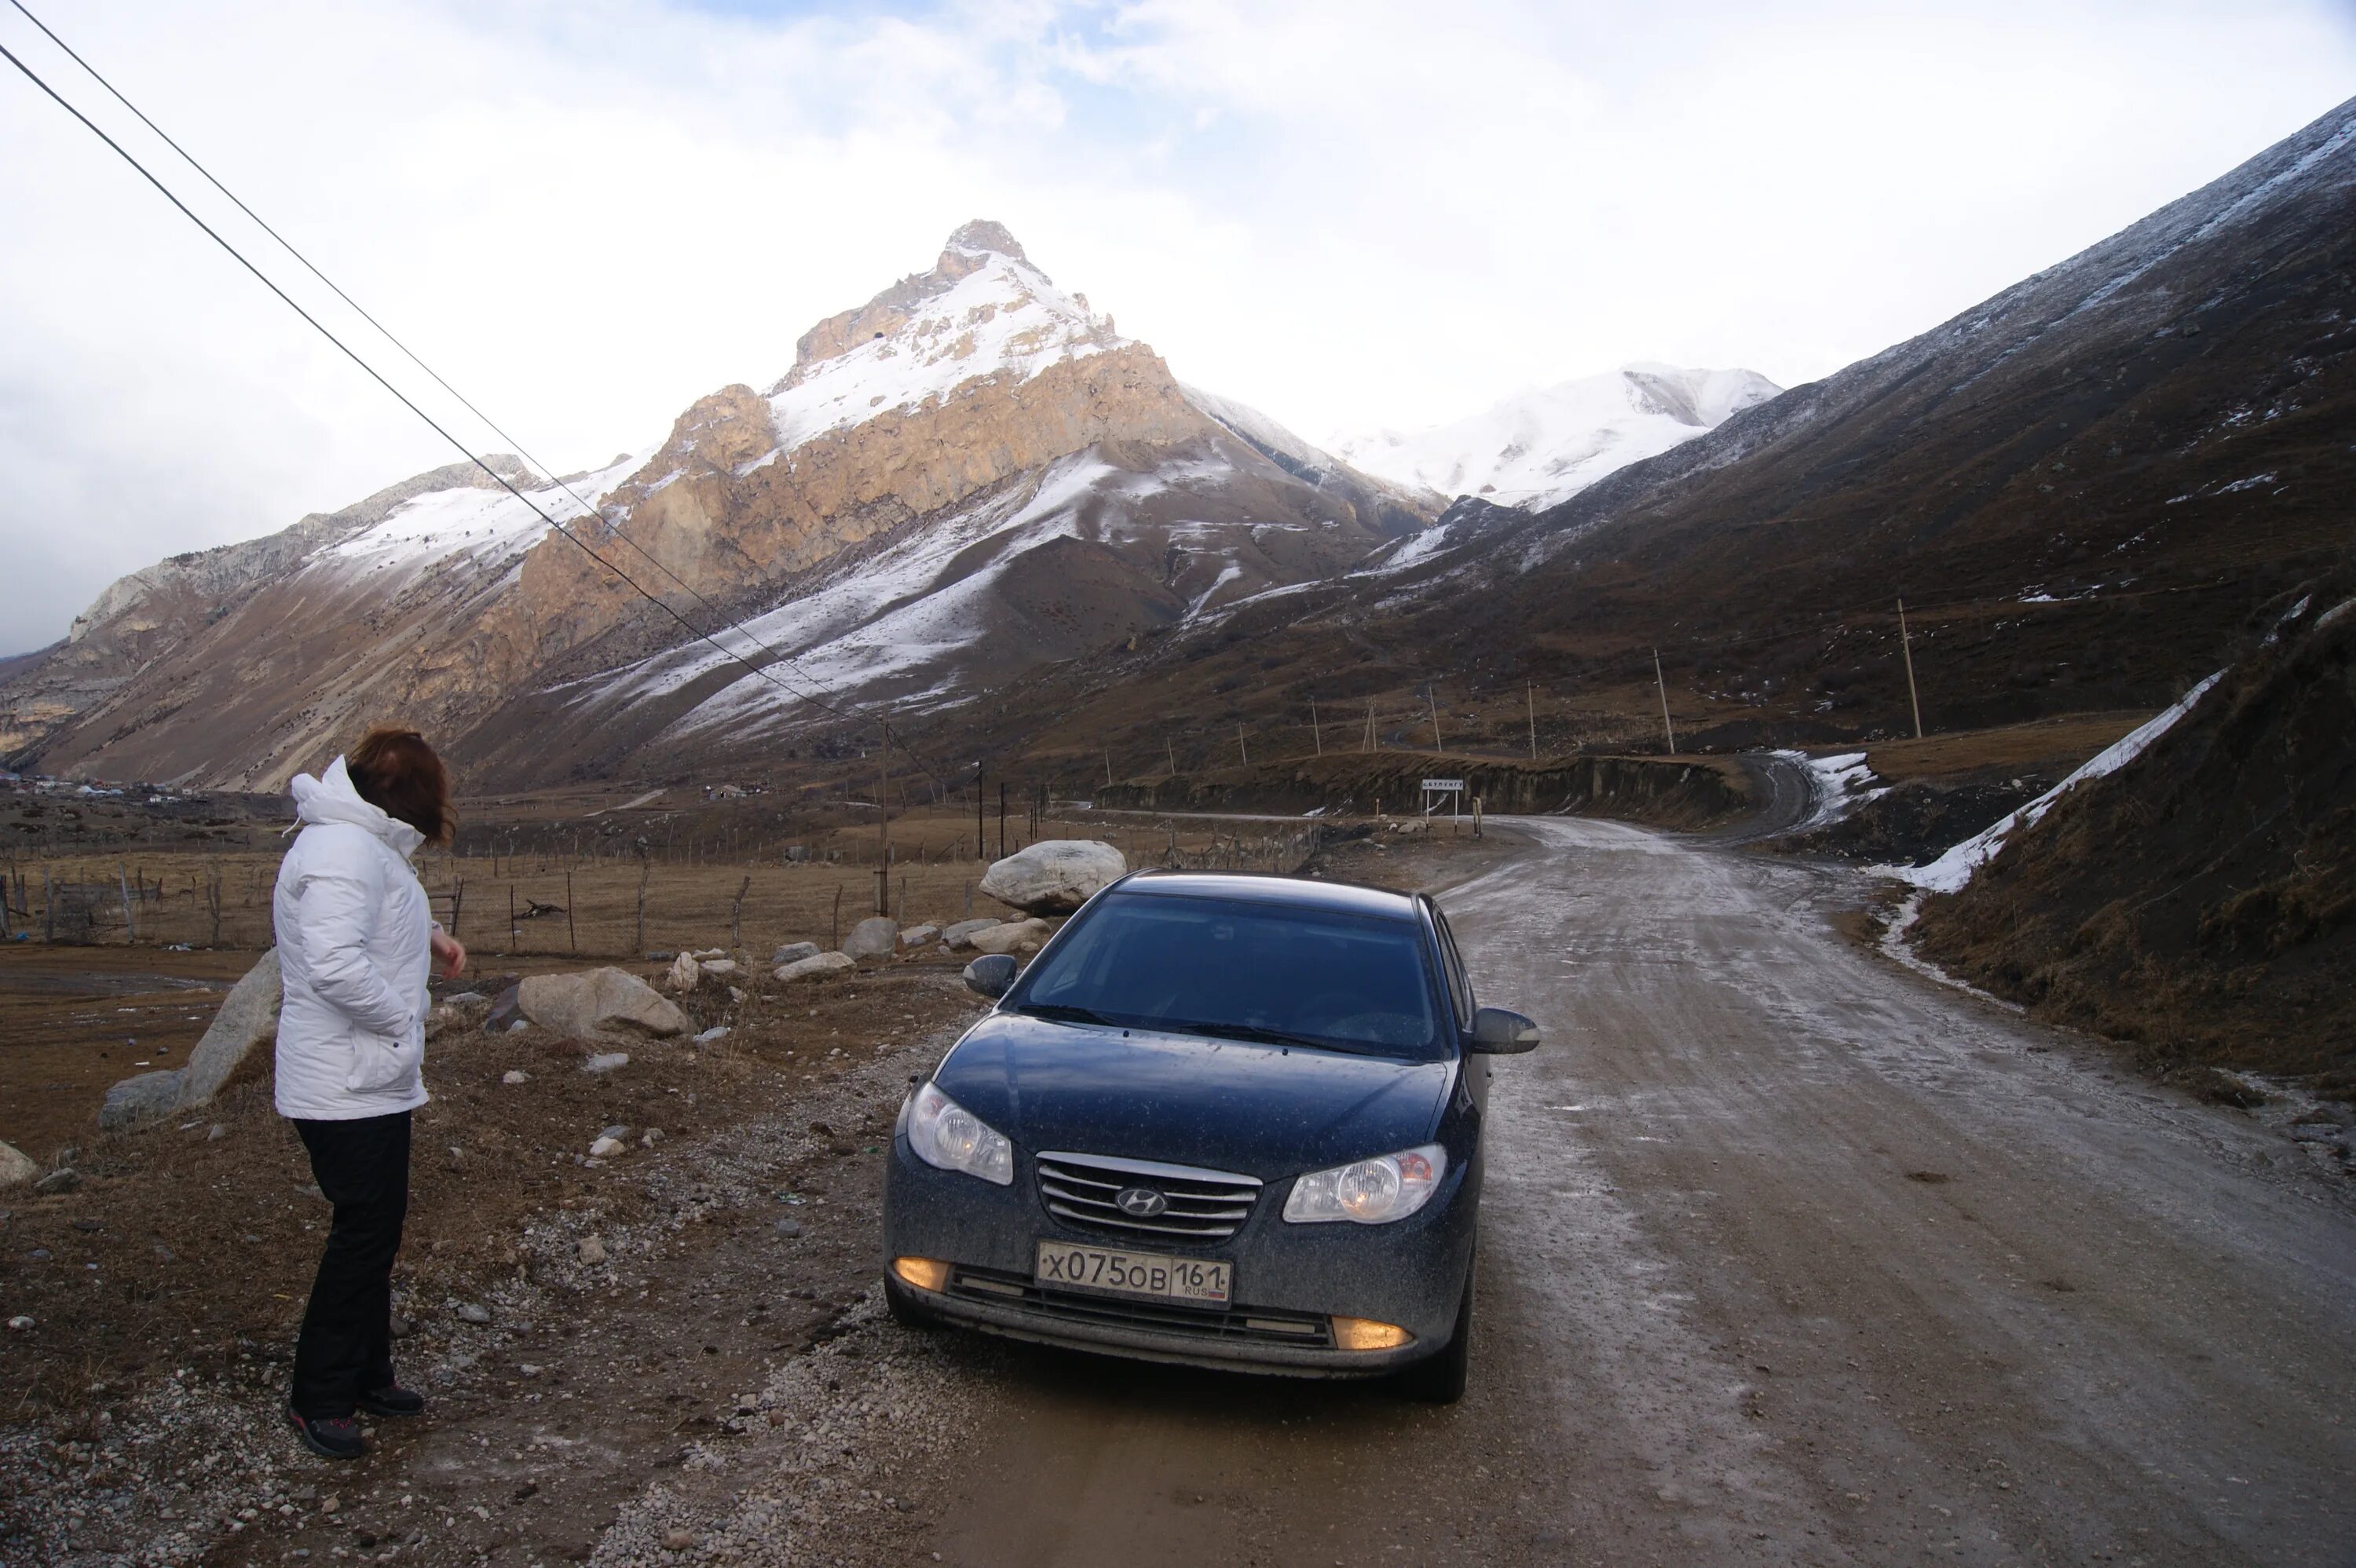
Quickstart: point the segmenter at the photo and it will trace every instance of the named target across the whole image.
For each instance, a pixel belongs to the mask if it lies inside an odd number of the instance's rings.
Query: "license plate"
[[[1231,1302],[1232,1264],[1226,1262],[1189,1259],[1044,1241],[1037,1243],[1035,1282],[1042,1286],[1224,1307]]]

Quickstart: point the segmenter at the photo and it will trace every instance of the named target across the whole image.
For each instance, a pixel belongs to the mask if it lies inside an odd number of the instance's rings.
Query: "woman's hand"
[[[430,944],[433,957],[441,966],[445,978],[455,979],[463,973],[466,961],[466,953],[464,945],[437,926],[430,933]]]

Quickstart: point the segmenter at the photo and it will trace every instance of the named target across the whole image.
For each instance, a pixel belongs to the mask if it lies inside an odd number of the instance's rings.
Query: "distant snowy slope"
[[[1536,509],[1557,504],[1623,466],[1649,458],[1716,427],[1734,413],[1779,396],[1782,388],[1747,369],[1708,370],[1639,362],[1605,375],[1580,379],[1508,400],[1469,419],[1415,433],[1384,431],[1338,439],[1333,448],[1344,460],[1367,474],[1448,496],[1477,496],[1495,503]]]

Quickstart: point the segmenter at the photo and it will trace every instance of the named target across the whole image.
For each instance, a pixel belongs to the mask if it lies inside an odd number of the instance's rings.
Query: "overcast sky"
[[[348,290],[544,458],[574,468],[658,441],[688,401],[728,381],[774,381],[807,325],[930,263],[949,229],[973,216],[1004,221],[1044,270],[1160,350],[1181,378],[1255,405],[1306,435],[1452,420],[1516,391],[1643,359],[1752,368],[1789,386],[1905,338],[2218,176],[2356,92],[2356,5],[2323,3],[1597,5],[1192,0],[910,5],[228,3],[27,0],[62,36]],[[0,651],[47,643],[113,577],[169,553],[265,533],[456,455],[325,345],[76,123],[0,63]],[[0,9],[0,38],[214,218],[222,207],[13,10]],[[309,304],[320,293],[232,213],[221,226]],[[440,414],[452,406],[361,329],[354,340]],[[457,429],[481,450],[500,444],[460,412]]]

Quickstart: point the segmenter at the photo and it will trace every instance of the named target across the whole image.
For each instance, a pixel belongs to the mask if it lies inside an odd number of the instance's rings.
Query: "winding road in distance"
[[[1484,999],[1536,1016],[1547,1045],[1497,1064],[1472,1392],[1451,1410],[1406,1405],[1376,1387],[1258,1381],[965,1341],[949,1367],[988,1414],[972,1451],[930,1494],[931,1549],[948,1564],[1894,1563],[2348,1564],[2356,1546],[2356,1203],[2286,1138],[2242,1114],[2200,1105],[2115,1070],[2100,1051],[1881,961],[1836,934],[1826,916],[1856,897],[1849,875],[1601,820],[1537,818],[1497,823],[1527,850],[1444,896]]]

